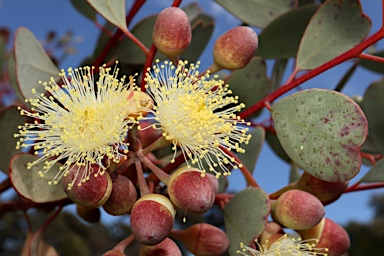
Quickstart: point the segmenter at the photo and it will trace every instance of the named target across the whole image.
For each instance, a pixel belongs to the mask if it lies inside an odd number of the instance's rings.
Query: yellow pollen
[[[43,82],[45,89],[52,96],[46,96],[33,89],[36,98],[28,100],[35,112],[20,109],[20,114],[35,118],[35,122],[26,124],[21,127],[16,137],[21,137],[16,147],[34,147],[36,155],[41,155],[40,159],[28,165],[28,168],[43,161],[46,167],[38,174],[42,176],[49,171],[53,164],[66,158],[64,165],[49,184],[57,184],[61,177],[73,169],[77,170],[81,167],[87,168],[80,180],[87,181],[90,175],[102,175],[110,161],[117,162],[127,153],[128,144],[124,141],[129,128],[136,122],[129,117],[129,106],[131,102],[127,100],[128,96],[132,91],[132,78],[130,84],[124,84],[124,79],[117,79],[118,69],[114,69],[111,75],[111,69],[104,66],[100,68],[99,78],[96,82],[92,73],[93,67],[84,67],[76,69],[68,69],[68,78],[63,70],[60,74],[63,81],[62,88],[52,80],[48,84]]]
[[[214,172],[223,172],[224,175],[229,174],[231,168],[237,166],[237,162],[220,148],[221,147],[241,153],[245,152],[239,144],[249,142],[250,137],[246,132],[247,123],[237,117],[235,113],[245,106],[238,104],[237,97],[231,96],[231,92],[222,80],[210,79],[209,73],[199,77],[198,65],[190,64],[189,68],[185,68],[188,62],[179,61],[177,68],[170,62],[165,61],[163,65],[156,61],[156,65],[146,75],[146,80],[148,92],[152,97],[156,106],[151,110],[145,110],[153,113],[154,117],[146,117],[141,119],[153,119],[158,122],[151,127],[163,130],[163,137],[172,143],[175,153],[172,162],[176,156],[177,146],[181,148],[186,161],[190,160],[192,164],[197,164],[200,170],[205,172],[205,167]],[[214,167],[220,167],[221,171],[217,171]]]

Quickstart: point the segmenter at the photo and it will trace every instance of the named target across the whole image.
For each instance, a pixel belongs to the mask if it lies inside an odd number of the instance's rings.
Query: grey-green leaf
[[[95,21],[96,19],[96,12],[94,8],[89,4],[87,0],[70,0],[71,4],[82,14],[87,18],[91,20],[91,21]]]
[[[369,32],[371,27],[370,19],[362,13],[361,5],[359,1],[331,0],[324,3],[312,18],[305,31],[297,55],[297,70],[308,70],[313,69],[327,62],[350,49],[364,39]]]
[[[246,152],[242,154],[238,154],[239,159],[240,159],[245,166],[246,166],[250,173],[253,173],[255,166],[261,150],[263,143],[265,139],[265,130],[261,127],[257,127],[250,133],[252,137],[250,141],[248,144],[243,144],[242,147],[245,151]]]
[[[13,136],[19,132],[18,126],[23,125],[26,121],[25,116],[21,116],[17,107],[12,106],[6,109],[0,113],[0,142],[1,140],[0,147],[0,168],[4,173],[8,173],[9,169],[10,161],[13,156],[20,152],[20,149],[16,149],[16,144],[18,140]]]
[[[297,0],[275,0],[271,1],[259,0],[243,0],[240,5],[238,0],[216,0],[214,1],[222,6],[235,16],[244,22],[253,26],[261,28],[264,28],[272,21],[277,17],[282,14],[297,6]]]
[[[278,139],[276,134],[271,132],[267,132],[266,135],[266,139],[269,145],[276,155],[280,157],[280,158],[288,163],[291,163],[292,161],[285,151],[281,145],[280,141]]]
[[[368,123],[361,109],[353,100],[342,94],[331,90],[315,89],[310,89],[293,94],[282,99],[273,105],[272,112],[276,132],[282,146],[289,157],[303,169],[312,175],[322,180],[331,182],[346,181],[354,177],[360,170],[361,163],[360,148],[366,139],[368,127]]]
[[[382,159],[375,164],[363,177],[360,181],[361,182],[369,183],[372,182],[383,182],[384,180],[384,159]]]
[[[368,120],[369,128],[369,135],[373,144],[381,152],[379,153],[384,153],[384,135],[383,131],[384,123],[384,117],[382,114],[378,114],[378,110],[382,109],[384,107],[384,103],[383,99],[384,95],[384,79],[375,82],[371,84],[365,92],[363,100],[361,103],[361,106]]]
[[[20,90],[20,88],[18,84],[16,74],[15,59],[14,54],[10,54],[7,59],[7,68],[9,77],[9,81],[14,91],[20,102],[24,102],[25,100],[25,99]]]
[[[264,61],[259,57],[254,57],[248,64],[247,66],[239,70],[234,71],[227,81],[234,95],[239,97],[239,102],[244,103],[246,107],[250,106],[262,99],[267,95],[269,91],[272,86],[271,80],[267,77],[266,72],[266,66]],[[249,118],[257,116],[260,112],[252,114]]]
[[[59,171],[59,169],[62,165],[58,163],[54,164],[48,172],[42,177],[37,173],[41,170],[43,170],[44,162],[33,166],[31,169],[27,169],[27,163],[32,162],[40,157],[34,155],[28,154],[19,154],[13,158],[11,162],[10,173],[10,178],[13,185],[15,189],[21,196],[30,200],[36,203],[43,203],[52,202],[56,201],[61,200],[67,197],[60,183],[57,185],[48,185],[48,182],[52,180]]]
[[[265,192],[259,188],[255,188],[249,187],[236,194],[225,207],[223,211],[226,230],[230,242],[229,253],[232,256],[239,255],[235,252],[240,249],[240,243],[249,244],[262,233],[267,222],[270,209],[269,199]]]
[[[126,0],[87,0],[90,5],[100,14],[106,19],[110,22],[117,26],[119,28],[124,31],[128,30],[125,19],[125,11],[126,9],[125,4]]]
[[[272,21],[259,35],[259,41],[260,43],[255,55],[263,57],[265,59],[276,58],[280,59],[285,58],[295,57],[307,24],[318,8],[318,5],[306,5],[306,6],[291,10]]]
[[[32,89],[36,89],[37,92],[44,93],[45,91],[44,86],[38,82],[40,81],[44,82],[49,81],[52,76],[56,81],[59,77],[59,71],[58,69],[49,57],[33,34],[27,29],[22,27],[17,30],[16,33],[14,45],[14,49],[16,68],[16,73],[17,79],[21,93],[26,98],[33,98],[36,96],[32,93]]]

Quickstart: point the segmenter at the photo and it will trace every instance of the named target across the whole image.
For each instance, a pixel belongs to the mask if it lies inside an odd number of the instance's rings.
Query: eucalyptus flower
[[[241,167],[232,156],[226,153],[223,149],[232,150],[238,153],[245,153],[240,144],[249,142],[251,135],[247,134],[249,124],[235,114],[246,106],[238,101],[238,96],[230,96],[232,92],[226,84],[216,76],[211,79],[209,71],[204,75],[199,75],[199,62],[195,65],[191,63],[187,69],[188,61],[179,61],[177,67],[167,60],[162,64],[157,60],[152,69],[148,69],[145,79],[147,91],[153,98],[155,105],[151,111],[153,115],[144,119],[155,119],[153,128],[162,130],[163,138],[173,144],[174,155],[171,162],[175,159],[177,152],[177,147],[180,147],[186,161],[190,160],[192,164],[197,164],[203,174],[208,170],[215,172],[217,176],[230,174],[230,169],[227,165],[236,168]],[[217,171],[214,167],[218,167],[222,170]]]
[[[132,100],[134,80],[131,76],[129,84],[124,83],[125,76],[121,79],[117,79],[118,71],[116,67],[110,75],[111,68],[103,66],[100,69],[97,81],[93,73],[94,67],[85,67],[76,69],[68,68],[68,77],[63,69],[60,74],[63,84],[59,86],[52,77],[49,82],[41,82],[49,96],[38,92],[34,88],[32,91],[36,98],[25,100],[33,107],[29,110],[19,108],[20,114],[33,118],[34,122],[19,126],[19,133],[14,136],[20,138],[16,148],[26,148],[33,147],[35,155],[42,156],[34,162],[28,163],[27,169],[41,162],[45,164],[43,170],[39,171],[40,176],[44,176],[54,164],[60,161],[64,163],[60,170],[49,184],[57,184],[63,175],[67,175],[73,168],[79,174],[80,167],[86,169],[82,173],[80,185],[88,180],[91,175],[98,176],[104,173],[111,161],[118,162],[121,158],[125,158],[128,151],[128,145],[125,141],[128,130],[135,121],[130,115]]]

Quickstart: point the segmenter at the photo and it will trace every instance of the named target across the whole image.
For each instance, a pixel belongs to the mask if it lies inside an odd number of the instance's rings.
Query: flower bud
[[[228,31],[219,37],[216,41],[214,47],[213,53],[215,64],[220,67],[225,69],[232,70],[240,69],[246,66],[254,55],[256,50],[258,46],[258,39],[257,35],[254,30],[248,27],[244,26],[238,26]]]
[[[84,207],[89,208],[96,208],[104,204],[110,195],[112,190],[112,181],[109,174],[106,172],[102,175],[90,175],[89,180],[82,182],[81,179],[86,169],[81,166],[78,171],[77,168],[75,168],[65,176],[62,179],[62,185],[64,190],[69,198],[75,203]],[[70,185],[73,184],[73,186]]]
[[[156,20],[152,36],[153,42],[159,51],[166,55],[172,61],[186,49],[189,45],[192,39],[192,35],[190,23],[186,14],[184,11],[176,7],[169,7],[160,12]]]
[[[326,252],[328,256],[340,256],[344,254],[348,250],[350,246],[350,239],[347,232],[342,227],[331,220],[327,218],[323,218],[321,222],[317,225],[308,230],[299,230],[298,232],[304,240],[311,239],[315,239],[318,241],[314,248],[326,248]]]
[[[348,181],[344,182],[329,182],[321,180],[313,176],[306,172],[305,171],[297,183],[296,182],[295,188],[305,191],[312,194],[318,198],[324,205],[330,204],[339,198],[348,186]]]
[[[128,107],[129,117],[133,117],[136,118],[140,116],[146,116],[148,113],[153,107],[153,99],[146,93],[141,91],[137,91],[135,89],[129,97],[131,101]]]
[[[168,192],[171,200],[176,206],[189,212],[194,213],[200,214],[205,212],[209,210],[212,206],[214,202],[215,196],[215,192],[216,188],[211,179],[207,176],[202,177],[202,172],[197,169],[189,167],[182,167],[173,173],[169,180],[168,187]]]
[[[103,209],[108,213],[112,215],[122,215],[129,212],[132,208],[137,199],[137,193],[135,187],[129,179],[123,176],[119,175],[113,183],[113,186],[111,194],[107,201],[103,205]]]
[[[311,194],[304,191],[293,189],[295,190],[290,190],[282,194],[276,201],[271,204],[273,218],[285,227],[290,228],[297,230],[302,230],[309,229],[319,223],[323,217],[325,213],[324,208],[321,202],[316,197]]]
[[[162,195],[158,194],[149,194],[144,196],[137,200],[132,209],[131,214],[130,222],[132,231],[136,239],[141,243],[145,245],[154,245],[159,243],[165,239],[171,231],[172,229],[175,213],[173,206],[169,199]]]
[[[226,234],[220,229],[212,225],[205,223],[200,223],[191,226],[184,230],[172,230],[171,236],[183,242],[183,243],[190,252],[196,255],[203,256],[212,256],[221,255],[228,249],[229,245],[229,240]]]
[[[274,222],[270,222],[268,223],[267,223],[263,231],[258,239],[258,240],[260,244],[264,244],[268,247],[265,249],[269,249],[269,248],[272,244],[278,240],[285,234],[282,228],[278,223]]]
[[[125,256],[127,255],[121,252],[122,251],[115,250],[111,250],[106,252],[101,256]]]
[[[98,223],[100,220],[100,212],[99,208],[95,208],[91,209],[84,207],[80,205],[77,205],[77,214],[84,220],[90,223]]]
[[[179,248],[176,243],[172,240],[168,238],[167,238],[160,243],[152,246],[146,245],[142,245],[139,252],[139,256],[182,256],[182,254]]]

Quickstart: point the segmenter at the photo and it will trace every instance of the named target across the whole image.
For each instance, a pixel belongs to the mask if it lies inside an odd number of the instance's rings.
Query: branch
[[[384,36],[384,29],[382,29],[351,49],[335,58],[312,70],[308,72],[296,79],[284,85],[247,109],[246,109],[239,114],[239,116],[242,120],[246,118],[264,107],[266,102],[272,102],[279,97],[289,91],[303,83],[333,67],[355,57],[359,56],[360,53],[367,48],[383,38]]]

